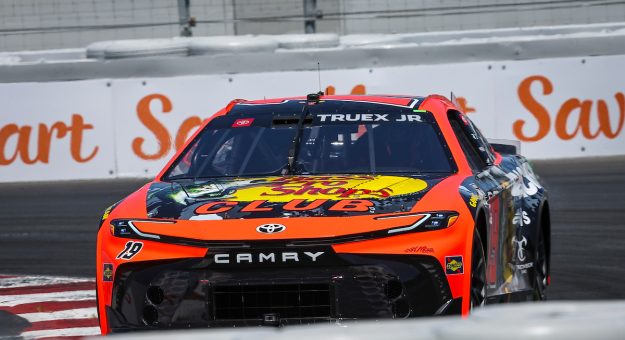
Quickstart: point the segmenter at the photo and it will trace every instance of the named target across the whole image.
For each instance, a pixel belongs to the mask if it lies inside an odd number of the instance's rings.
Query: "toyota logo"
[[[259,226],[255,229],[260,233],[269,234],[279,233],[282,232],[287,229],[284,225],[280,224],[264,224]]]

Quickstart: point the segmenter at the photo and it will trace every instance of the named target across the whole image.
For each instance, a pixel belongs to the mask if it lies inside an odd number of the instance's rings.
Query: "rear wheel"
[[[535,249],[534,264],[535,279],[534,286],[534,300],[545,300],[546,298],[545,292],[547,285],[547,267],[546,244],[544,234],[540,228],[539,230]]]
[[[472,249],[471,272],[470,303],[470,308],[482,307],[485,303],[486,295],[486,259],[482,241],[477,229],[474,232]]]

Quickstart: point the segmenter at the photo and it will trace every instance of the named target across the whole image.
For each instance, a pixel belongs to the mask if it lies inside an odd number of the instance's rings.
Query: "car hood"
[[[444,177],[369,175],[334,175],[330,176],[292,176],[245,178],[230,178],[203,180],[191,180],[168,182],[155,182],[150,185],[147,195],[147,210],[149,218],[157,218],[183,220],[221,220],[246,218],[350,216],[392,213],[410,211],[421,198]]]

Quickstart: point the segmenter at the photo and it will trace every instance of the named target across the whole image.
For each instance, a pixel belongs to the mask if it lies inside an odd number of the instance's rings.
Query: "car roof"
[[[373,109],[384,110],[390,113],[395,110],[400,111],[406,109],[418,109],[427,100],[435,100],[447,107],[456,108],[456,106],[445,97],[438,95],[431,95],[426,97],[420,96],[396,95],[369,95],[321,95],[320,100],[328,110],[335,110],[339,112],[343,110],[352,110]],[[249,100],[237,99],[232,101],[228,106],[227,115],[245,115],[282,114],[289,115],[301,110],[301,103],[307,99],[306,95],[296,97],[276,98],[257,100]]]

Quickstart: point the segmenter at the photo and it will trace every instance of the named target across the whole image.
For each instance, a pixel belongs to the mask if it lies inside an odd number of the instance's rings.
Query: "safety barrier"
[[[602,302],[558,302],[514,304],[491,306],[475,311],[469,318],[450,317],[411,319],[396,321],[375,321],[348,323],[339,326],[334,325],[297,326],[281,328],[258,328],[201,330],[159,333],[155,332],[117,336],[116,339],[144,339],[157,340],[178,337],[192,340],[209,338],[219,340],[277,340],[298,339],[303,340],[316,339],[367,340],[372,339],[415,340],[419,339],[434,340],[478,339],[483,340],[518,340],[538,339],[553,340],[622,339],[625,334],[625,301],[606,301]]]
[[[32,52],[3,56],[7,63],[0,68],[0,182],[44,180],[87,179],[154,176],[184,141],[203,121],[234,98],[254,99],[305,95],[320,89],[330,94],[388,93],[422,95],[455,93],[461,106],[489,138],[521,140],[523,153],[529,158],[539,159],[618,155],[625,155],[625,79],[615,74],[625,63],[625,24],[596,25],[513,30],[483,31],[341,37],[339,47],[335,35],[239,38],[228,41],[222,38],[196,39],[194,44],[180,39],[146,42],[136,45],[131,42],[103,43],[85,51],[44,52],[40,61]],[[149,49],[155,45],[164,56],[154,58]],[[201,56],[187,56],[189,47]],[[64,63],[62,56],[73,59]]]

